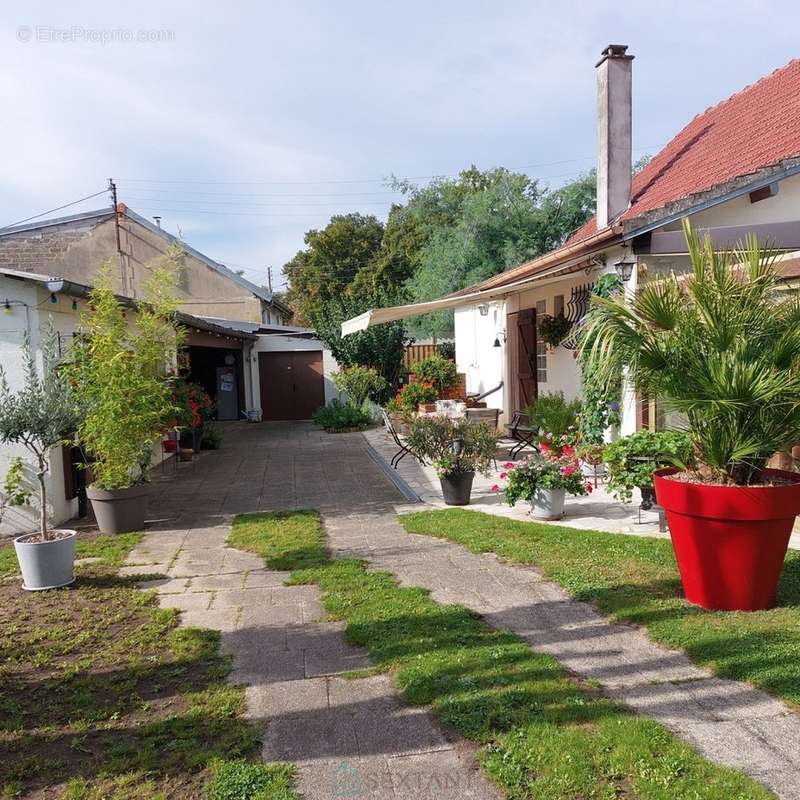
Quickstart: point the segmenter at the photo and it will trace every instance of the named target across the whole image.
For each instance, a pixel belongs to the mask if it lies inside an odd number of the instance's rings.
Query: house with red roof
[[[597,213],[559,248],[440,300],[367,312],[343,324],[344,334],[383,322],[447,308],[455,309],[456,358],[470,393],[488,393],[487,402],[509,419],[514,410],[522,409],[543,392],[562,391],[568,399],[579,394],[580,382],[573,334],[556,347],[547,346],[540,334],[541,320],[562,314],[576,326],[586,313],[593,288],[604,274],[618,274],[631,292],[642,282],[689,266],[681,225],[688,217],[695,228],[708,233],[718,247],[732,247],[750,231],[783,253],[780,265],[789,286],[800,274],[800,60],[795,60],[696,116],[640,171],[632,177],[632,121],[631,90],[633,59],[624,45],[608,45],[597,64]],[[660,425],[659,413],[654,405],[628,392],[623,402],[622,434]]]

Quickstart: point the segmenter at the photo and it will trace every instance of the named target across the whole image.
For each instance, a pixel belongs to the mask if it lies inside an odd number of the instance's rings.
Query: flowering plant
[[[176,379],[172,384],[171,400],[176,410],[172,427],[199,429],[210,419],[214,409],[214,404],[212,399],[199,384],[189,383],[182,379]]]
[[[500,478],[508,481],[504,490],[508,504],[513,506],[520,500],[530,500],[537,489],[562,490],[574,495],[585,495],[593,490],[591,484],[587,483],[581,472],[578,462],[573,452],[568,455],[550,450],[535,455],[515,465],[511,461],[504,465],[505,471],[500,473]],[[498,492],[501,487],[497,486],[492,489]]]

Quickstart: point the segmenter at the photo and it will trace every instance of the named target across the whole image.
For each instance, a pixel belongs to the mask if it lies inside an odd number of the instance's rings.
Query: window
[[[547,353],[546,344],[537,334],[536,343],[536,368],[537,384],[547,383]],[[546,300],[536,302],[536,309],[537,325],[546,311]]]
[[[554,307],[553,312],[554,316],[564,315],[564,295],[556,295],[554,298]]]

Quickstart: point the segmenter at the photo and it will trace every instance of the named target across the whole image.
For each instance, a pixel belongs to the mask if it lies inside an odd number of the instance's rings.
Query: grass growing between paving
[[[570,681],[553,658],[535,653],[516,635],[491,629],[461,606],[436,604],[422,588],[403,588],[387,573],[368,572],[360,561],[324,558],[322,528],[318,516],[309,512],[275,514],[249,515],[236,523],[230,543],[266,556],[268,565],[294,569],[290,583],[319,585],[326,610],[332,617],[345,620],[347,640],[367,648],[378,669],[392,670],[406,698],[412,703],[430,705],[445,724],[482,745],[481,760],[487,772],[516,800],[745,800],[773,797],[740,773],[711,764],[655,723],[629,714],[590,687]],[[284,531],[290,523],[298,540],[288,541]],[[293,564],[292,551],[301,554]]]
[[[537,565],[546,575],[579,599],[591,603],[615,619],[644,625],[655,640],[684,650],[694,661],[710,668],[720,676],[747,681],[795,705],[800,703],[800,553],[791,550],[786,558],[775,610],[756,612],[708,612],[685,602],[671,544],[668,540],[629,536],[514,520],[462,509],[411,513],[400,518],[407,531],[447,539],[462,544],[474,553],[494,552],[511,562]]]
[[[207,797],[211,800],[284,800],[293,797],[290,767],[268,767],[243,760],[255,756],[259,739],[256,730],[242,719],[243,691],[225,683],[231,665],[219,652],[219,634],[208,630],[177,628],[177,612],[158,608],[155,596],[135,588],[141,577],[119,577],[116,570],[142,535],[92,536],[83,534],[77,544],[78,556],[102,559],[78,568],[78,579],[72,588],[34,593],[22,592],[17,576],[0,580],[0,798],[60,797],[66,800],[184,800]],[[0,574],[15,575],[17,569],[11,548],[0,549]]]

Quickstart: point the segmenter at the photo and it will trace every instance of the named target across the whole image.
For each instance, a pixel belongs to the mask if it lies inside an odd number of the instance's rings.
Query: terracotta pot
[[[654,479],[657,501],[665,510],[685,594],[688,601],[712,610],[763,610],[774,606],[777,587],[795,518],[800,512],[800,474],[766,469],[763,475],[786,480],[786,484],[775,486],[719,486],[671,480],[667,477],[677,471],[674,467],[655,471]]]
[[[418,409],[419,413],[432,413],[436,412],[437,408],[435,401],[434,403],[423,403],[419,404]]]

